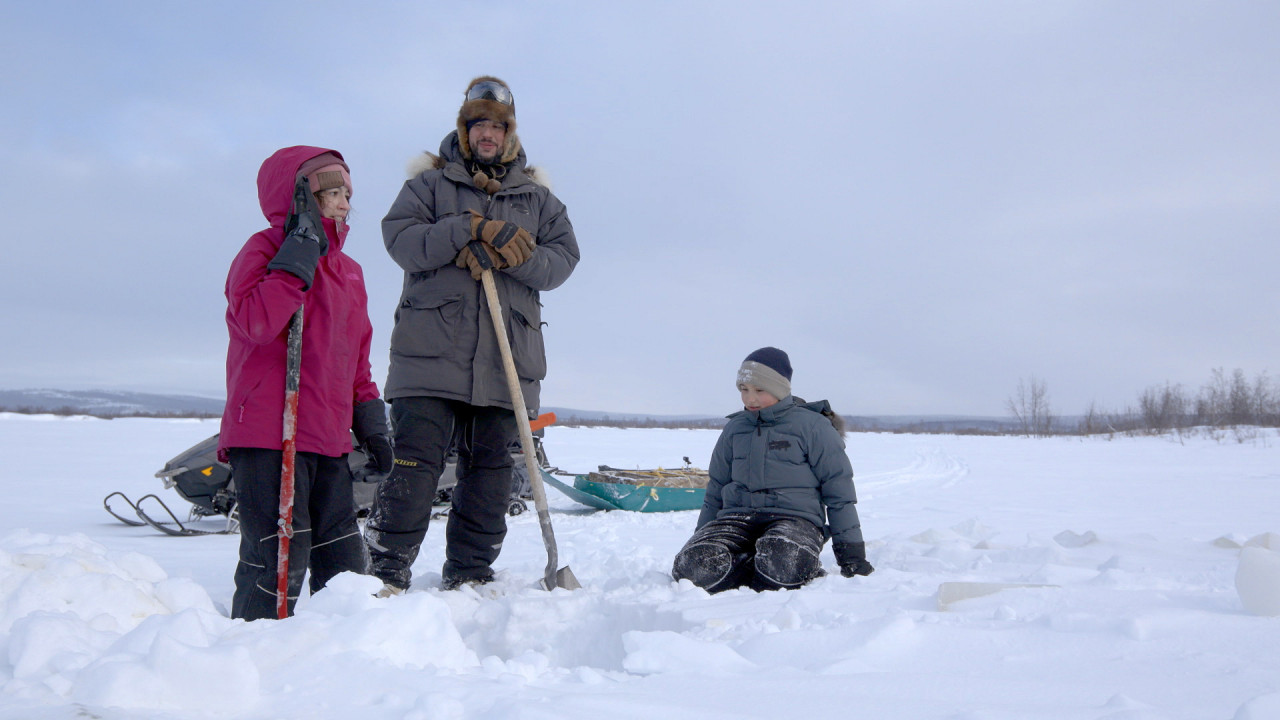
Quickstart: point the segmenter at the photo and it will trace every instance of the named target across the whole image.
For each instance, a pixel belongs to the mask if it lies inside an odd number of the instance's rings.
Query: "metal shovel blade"
[[[554,574],[554,586],[547,585],[550,578],[544,577],[539,583],[542,589],[549,591],[557,587],[569,590],[581,589],[582,587],[569,567],[565,566],[560,568]]]

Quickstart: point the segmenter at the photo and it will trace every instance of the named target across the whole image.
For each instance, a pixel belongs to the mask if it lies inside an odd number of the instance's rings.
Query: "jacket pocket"
[[[731,482],[723,487],[721,494],[721,507],[727,509],[740,509],[745,507],[743,496],[743,489],[740,484]]]
[[[227,407],[234,409],[227,416],[237,425],[242,425],[246,423],[246,414],[253,414],[250,406],[254,397],[259,397],[260,389],[264,381],[263,375],[260,374],[249,383],[248,379],[242,378],[239,386],[228,398]]]
[[[532,303],[522,303],[523,307],[517,309],[514,299],[508,331],[515,366],[518,374],[522,379],[539,381],[545,378],[547,369],[546,364],[544,338],[541,330],[540,309],[535,299]]]
[[[437,357],[447,354],[454,343],[463,315],[462,295],[452,294],[448,295],[406,295],[396,313],[396,321],[391,338],[392,349],[402,355],[418,357]]]
[[[825,510],[818,488],[786,488],[773,491],[772,495],[776,508],[795,513],[800,513],[814,520],[817,525],[823,525],[825,521]]]

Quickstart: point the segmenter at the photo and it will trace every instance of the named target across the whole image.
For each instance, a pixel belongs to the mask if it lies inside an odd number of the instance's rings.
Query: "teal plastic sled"
[[[703,502],[707,477],[705,471],[689,468],[671,471],[661,469],[628,471],[601,466],[599,472],[573,475],[573,484],[569,485],[545,469],[541,471],[545,482],[581,504],[604,510],[624,510],[638,512],[663,512],[701,509]]]

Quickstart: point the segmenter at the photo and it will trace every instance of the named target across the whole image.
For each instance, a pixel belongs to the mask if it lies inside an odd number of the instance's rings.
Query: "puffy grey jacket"
[[[835,543],[862,543],[863,539],[857,510],[852,468],[841,435],[821,412],[830,407],[826,401],[799,404],[789,395],[774,405],[756,412],[744,410],[731,415],[713,451],[709,467],[709,480],[698,527],[726,512],[768,512],[805,518],[821,528],[829,525],[831,537]]]
[[[390,368],[384,394],[389,399],[424,395],[460,400],[473,405],[512,408],[502,363],[483,287],[454,262],[460,250],[471,240],[469,211],[474,210],[486,217],[516,223],[536,239],[537,248],[528,262],[494,273],[515,364],[528,411],[535,414],[539,406],[540,380],[547,374],[539,292],[556,288],[570,276],[579,259],[578,245],[565,206],[545,187],[536,183],[526,169],[523,149],[510,166],[499,191],[491,196],[477,186],[463,164],[455,130],[445,138],[432,167],[407,181],[382,223],[384,242],[390,255],[404,271],[404,285],[391,338]]]

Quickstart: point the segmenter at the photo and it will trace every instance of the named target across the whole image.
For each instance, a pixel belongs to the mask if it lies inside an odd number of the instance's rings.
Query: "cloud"
[[[1280,198],[1280,144],[1275,135],[1278,12],[1262,4],[1176,9],[1144,2],[1112,6],[989,2],[976,5],[591,3],[351,7],[322,1],[300,14],[292,4],[92,6],[68,15],[36,4],[12,9],[12,39],[0,58],[24,70],[1,81],[9,100],[0,112],[0,192],[8,199],[6,266],[18,269],[0,288],[2,385],[220,388],[225,339],[222,288],[228,261],[263,223],[253,189],[257,167],[277,147],[302,143],[337,147],[351,161],[356,189],[349,253],[364,265],[374,322],[374,377],[381,382],[401,275],[382,249],[379,224],[414,154],[435,148],[454,123],[462,89],[472,76],[494,73],[512,83],[529,160],[548,169],[578,232],[584,260],[570,282],[544,296],[550,371],[542,393],[547,404],[622,412],[716,413],[734,408],[731,374],[743,355],[764,344],[784,346],[797,360],[797,387],[850,413],[1002,413],[1020,376],[1045,379],[1061,413],[1080,412],[1092,400],[1122,406],[1150,383],[1201,383],[1214,366],[1262,372],[1280,347],[1265,331],[1277,299],[1270,277]]]

